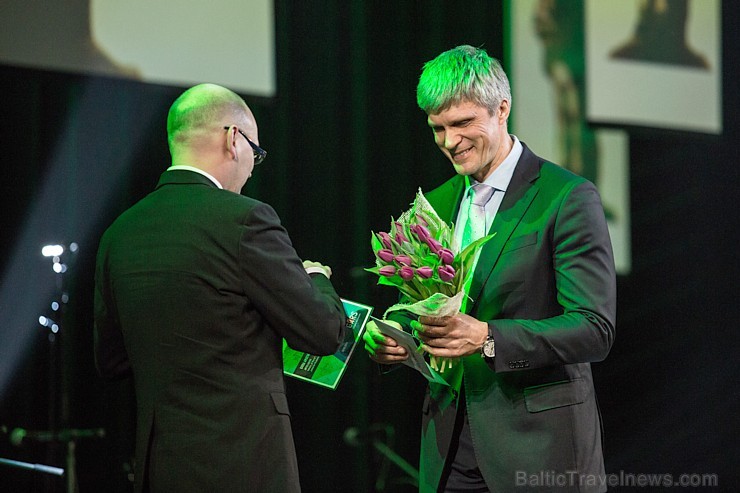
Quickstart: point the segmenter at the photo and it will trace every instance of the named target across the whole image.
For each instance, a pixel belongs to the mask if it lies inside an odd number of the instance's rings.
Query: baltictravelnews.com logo
[[[583,474],[576,471],[559,472],[552,470],[533,473],[522,471],[516,471],[515,482],[516,487],[543,488],[550,488],[584,486],[633,487],[717,487],[719,482],[717,474],[707,473],[687,473],[676,475],[669,473],[629,473],[623,471],[601,475],[591,474]]]

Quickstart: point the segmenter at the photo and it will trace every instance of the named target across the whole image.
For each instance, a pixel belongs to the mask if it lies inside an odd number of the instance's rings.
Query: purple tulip
[[[383,244],[387,249],[391,249],[392,247],[392,242],[389,234],[385,232],[381,232],[377,234]]]
[[[420,224],[416,224],[411,227],[413,232],[421,241],[425,241],[431,237],[431,235],[427,228]]]
[[[396,268],[393,266],[390,265],[382,267],[379,270],[379,274],[386,277],[391,277],[395,275],[396,273]]]
[[[427,266],[421,266],[423,267],[419,267],[416,271],[417,275],[422,278],[425,279],[431,278],[433,274],[433,271],[431,267]]]
[[[394,260],[399,264],[408,266],[412,264],[412,261],[410,257],[405,255],[398,255],[394,257]]]
[[[394,259],[394,255],[392,251],[388,249],[382,249],[377,252],[377,256],[382,260],[386,262],[390,262]]]
[[[442,261],[443,263],[449,265],[450,263],[451,265],[454,260],[454,255],[452,251],[446,248],[441,248],[441,249],[436,252],[436,253]]]
[[[414,275],[414,269],[408,266],[404,266],[399,269],[399,274],[402,279],[406,281],[408,281],[412,279]]]
[[[444,265],[439,267],[438,268],[438,272],[439,276],[442,281],[448,282],[454,279],[455,274],[455,270],[452,266],[448,265]]]
[[[438,241],[430,237],[425,240],[430,249],[433,253],[437,253],[439,250],[443,248],[442,244]]]
[[[399,223],[396,223],[397,231],[395,237],[396,241],[400,244],[406,242],[408,242],[408,240],[403,233]]]

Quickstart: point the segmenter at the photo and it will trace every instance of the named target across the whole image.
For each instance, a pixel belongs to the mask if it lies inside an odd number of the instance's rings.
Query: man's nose
[[[445,132],[444,143],[445,148],[449,149],[453,149],[459,144],[461,139],[459,133],[449,130]]]

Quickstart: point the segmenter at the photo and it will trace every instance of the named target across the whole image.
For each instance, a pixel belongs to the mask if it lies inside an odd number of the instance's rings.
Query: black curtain
[[[3,301],[0,331],[18,353],[17,369],[0,389],[0,457],[63,466],[65,448],[10,436],[18,428],[43,430],[61,424],[83,430],[105,428],[107,437],[79,439],[76,452],[80,491],[128,492],[133,428],[133,405],[130,382],[103,384],[95,374],[92,356],[92,284],[95,249],[102,231],[120,213],[151,190],[168,163],[165,130],[166,110],[183,89],[115,79],[0,66],[0,155],[4,164],[2,232],[0,244],[6,260],[1,287],[14,293]],[[497,1],[372,2],[367,0],[307,2],[276,1],[277,97],[269,99],[246,98],[258,121],[261,142],[270,156],[256,171],[243,192],[274,205],[302,257],[331,264],[340,295],[375,306],[379,315],[396,297],[362,270],[373,262],[369,246],[370,231],[387,230],[391,218],[407,208],[417,189],[430,190],[454,171],[435,147],[422,112],[415,106],[415,85],[423,63],[445,50],[462,43],[485,47],[491,55],[503,60],[503,6]],[[737,456],[738,372],[737,356],[738,220],[735,213],[738,183],[737,55],[737,11],[724,6],[724,133],[720,136],[630,129],[633,271],[619,282],[617,341],[608,359],[593,366],[604,421],[607,473],[714,473],[727,489],[739,478],[731,457]],[[412,491],[404,473],[374,450],[372,440],[387,442],[400,457],[418,467],[419,414],[425,381],[405,369],[383,376],[358,352],[335,393],[290,380],[288,390],[304,491]],[[15,316],[29,299],[53,298],[56,279],[47,260],[36,253],[45,241],[79,242],[80,248],[64,282],[70,297],[54,342],[36,320]],[[64,480],[0,466],[0,487],[5,491],[63,491]],[[359,431],[359,445],[345,442],[347,429]],[[54,380],[55,361],[62,363]]]

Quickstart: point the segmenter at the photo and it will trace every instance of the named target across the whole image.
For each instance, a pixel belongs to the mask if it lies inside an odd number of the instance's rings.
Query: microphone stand
[[[23,469],[58,476],[64,476],[65,470],[60,468],[41,464],[37,464],[25,462],[2,458],[0,458],[0,465],[3,465],[15,468]]]
[[[76,470],[76,443],[79,439],[90,438],[105,438],[105,432],[104,428],[90,429],[64,429],[57,431],[40,431],[26,430],[22,428],[15,428],[9,434],[9,442],[15,446],[20,446],[24,440],[30,440],[40,443],[66,443],[66,456],[65,460],[66,474],[65,469],[38,464],[34,464],[6,459],[0,459],[0,463],[8,466],[36,471],[52,475],[65,477],[66,489],[67,493],[75,493],[78,489]]]
[[[387,462],[389,461],[395,465],[405,473],[408,477],[409,481],[414,487],[418,487],[419,479],[419,471],[415,468],[389,446],[394,440],[394,429],[392,425],[388,424],[374,424],[369,427],[367,431],[371,433],[381,431],[386,435],[386,443],[369,434],[369,440],[367,440],[380,455],[384,458],[384,463],[381,467],[382,473],[377,476],[375,491],[385,491],[385,477],[387,473]],[[360,446],[363,442],[360,438],[361,434],[358,428],[350,427],[345,430],[344,435],[344,441],[351,446],[356,447]]]
[[[394,451],[386,444],[376,439],[372,439],[372,444],[376,451],[377,451],[384,457],[405,472],[409,477],[413,486],[418,487],[419,475],[418,471],[402,457]],[[385,489],[384,481],[381,487],[381,491]]]

